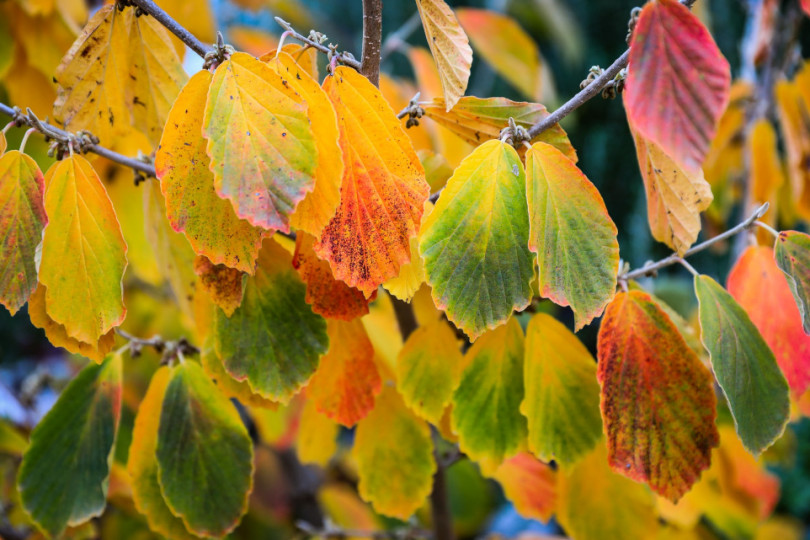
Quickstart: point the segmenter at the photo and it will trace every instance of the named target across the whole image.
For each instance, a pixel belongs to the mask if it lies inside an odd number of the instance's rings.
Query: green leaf
[[[105,506],[113,449],[120,418],[121,405],[122,361],[120,355],[109,355],[102,364],[92,363],[85,367],[65,389],[54,406],[32,432],[30,445],[23,458],[18,479],[18,483],[23,507],[39,528],[53,536],[59,536],[67,526],[77,526],[103,513]]]
[[[503,324],[514,309],[524,309],[532,298],[533,261],[528,248],[529,226],[524,170],[518,154],[512,146],[497,140],[491,140],[480,146],[465,158],[449,180],[435,208],[422,224],[419,249],[424,258],[427,281],[432,287],[432,295],[438,308],[446,311],[448,318],[474,340],[485,331]]]
[[[699,302],[699,317],[703,344],[709,352],[715,376],[727,399],[734,419],[738,435],[745,446],[752,454],[758,455],[781,436],[789,419],[789,389],[786,379],[779,369],[773,353],[745,311],[726,290],[710,277],[702,275],[695,278],[695,289]]]
[[[520,410],[528,420],[528,446],[539,459],[547,462],[553,459],[563,464],[571,463],[593,448],[602,435],[602,426],[599,405],[599,387],[596,376],[596,362],[584,346],[563,324],[547,314],[539,313],[532,318],[528,325],[526,335],[524,376],[525,394]]]
[[[309,380],[319,366],[320,357],[329,349],[325,320],[319,315],[315,314],[305,300],[306,287],[292,266],[291,255],[273,241],[267,240],[259,254],[258,265],[255,276],[248,279],[241,306],[229,317],[218,309],[215,324],[215,348],[229,374],[238,381],[247,381],[253,392],[271,400],[286,402]]]
[[[795,231],[784,231],[779,234],[775,248],[775,257],[777,265],[787,276],[791,291],[801,314],[805,333],[810,335],[810,235]]]
[[[248,497],[252,489],[253,449],[251,439],[234,406],[207,377],[199,365],[189,360],[173,369],[166,388],[161,410],[156,451],[159,484],[166,503],[173,514],[181,518],[189,531],[201,536],[222,536],[234,529],[247,509]]]

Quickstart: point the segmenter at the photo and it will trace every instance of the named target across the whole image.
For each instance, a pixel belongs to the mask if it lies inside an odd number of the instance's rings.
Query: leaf
[[[546,118],[549,114],[545,106],[536,103],[518,102],[499,97],[483,98],[472,96],[465,96],[460,99],[451,111],[445,111],[445,103],[443,98],[434,98],[433,102],[423,106],[425,115],[454,133],[465,141],[476,146],[490,139],[499,139],[501,130],[508,126],[509,118],[513,118],[517,125],[527,129]],[[577,163],[577,154],[566,133],[559,124],[555,124],[532,140],[548,143],[557,148],[571,160]]]
[[[376,395],[380,393],[382,381],[374,360],[374,350],[362,323],[358,318],[350,322],[331,320],[327,321],[327,329],[331,346],[326,354],[321,358],[320,365],[307,386],[307,396],[316,403],[317,410],[333,420],[347,427],[351,427],[368,414],[373,409]]]
[[[513,18],[497,12],[480,9],[465,8],[456,10],[456,15],[467,33],[474,48],[495,71],[527,97],[536,98],[540,96],[542,83],[541,70],[542,66],[539,50],[536,43]]]
[[[22,506],[38,527],[52,536],[60,536],[67,526],[76,526],[102,514],[106,505],[106,498],[113,449],[120,418],[121,404],[122,360],[120,355],[111,355],[101,364],[89,364],[69,383],[53,407],[33,430],[30,445],[23,458],[18,477],[18,484]]]
[[[807,16],[810,16],[810,0],[800,0],[800,6]]]
[[[520,413],[520,404],[524,397],[523,363],[524,359],[524,335],[516,318],[510,318],[507,323],[483,335],[466,353],[465,364],[460,383],[453,396],[451,423],[453,432],[458,434],[460,449],[475,461],[488,460],[496,464],[518,453],[525,444],[527,433],[527,421]]]
[[[530,454],[524,452],[504,461],[495,472],[494,477],[503,488],[506,498],[512,502],[519,513],[525,518],[534,519],[547,523],[556,510],[557,494],[557,476],[554,470],[548,465],[538,460]]]
[[[127,465],[127,472],[131,480],[132,498],[136,508],[145,518],[151,530],[168,538],[175,539],[192,539],[197,537],[188,532],[182,520],[172,513],[164,500],[158,478],[158,465],[155,459],[162,405],[167,387],[172,373],[169,367],[162,366],[153,375],[146,393],[139,407],[132,434],[132,442],[129,449]]]
[[[677,0],[657,0],[644,5],[632,35],[624,101],[630,123],[646,139],[659,148],[680,168],[695,173],[701,167],[715,133],[718,121],[729,100],[730,82],[730,67],[702,22]]]
[[[529,237],[529,249],[537,254],[540,294],[560,305],[572,307],[575,317],[575,329],[578,330],[600,315],[615,293],[619,264],[618,232],[609,215],[599,192],[572,161],[552,146],[541,142],[533,145],[526,155],[527,185],[530,230]]]
[[[695,276],[695,289],[699,304],[699,317],[702,334],[701,338],[710,355],[715,376],[728,401],[738,434],[746,448],[757,456],[781,436],[789,419],[789,399],[788,386],[784,376],[779,370],[774,355],[745,311],[728,292],[708,276]]]
[[[701,229],[700,213],[709,207],[713,199],[711,188],[704,178],[700,167],[692,172],[682,167],[653,142],[632,129],[635,141],[638,160],[646,192],[649,224],[653,237],[657,240],[666,244],[681,255],[694,243]]]
[[[427,40],[438,69],[446,103],[446,111],[451,110],[455,104],[465,93],[469,79],[472,60],[472,53],[467,36],[464,32],[451,8],[442,0],[417,0],[417,6]]]
[[[786,378],[791,389],[796,396],[803,394],[810,384],[810,337],[803,332],[801,315],[795,305],[787,278],[777,265],[772,247],[764,246],[751,246],[745,250],[728,275],[727,290],[747,313],[774,354],[776,361]]]
[[[345,166],[341,189],[341,201],[335,216],[326,227],[315,251],[320,257],[329,260],[334,276],[359,289],[367,296],[382,283],[398,275],[400,266],[410,261],[410,238],[416,235],[429,189],[424,177],[424,171],[412,146],[395,115],[377,88],[351,68],[340,66],[324,83],[324,88],[338,115],[341,145]]]
[[[776,207],[778,190],[785,182],[781,161],[778,150],[776,133],[771,123],[764,118],[755,122],[751,130],[749,139],[750,159],[750,178],[752,203],[759,205],[768,202],[772,207]],[[759,219],[775,227],[777,213],[772,211]],[[763,240],[770,241],[767,231],[761,231]]]
[[[804,332],[810,336],[810,237],[806,234],[795,231],[781,231],[775,245],[775,256],[777,265],[787,276],[789,286],[802,318]]]
[[[709,467],[712,448],[717,446],[719,438],[715,423],[716,400],[709,371],[687,345],[670,319],[648,294],[636,290],[617,294],[605,312],[598,335],[598,379],[601,386],[601,407],[607,442],[609,463],[615,471],[637,481],[648,483],[653,490],[674,502],[685,494],[698,479],[702,471]]]
[[[192,77],[183,89],[170,112],[155,158],[155,168],[166,203],[166,213],[173,230],[184,233],[196,254],[208,257],[214,264],[222,264],[252,274],[264,231],[237,217],[230,202],[219,197],[214,188],[214,177],[209,168],[210,161],[206,153],[207,142],[201,136],[202,122],[211,76],[209,71],[201,71]]]
[[[157,460],[158,481],[166,503],[173,514],[180,517],[188,530],[200,536],[223,536],[233,529],[247,510],[248,496],[252,489],[253,459],[252,441],[233,404],[217,390],[198,364],[188,361],[171,369],[162,404],[155,456]]]
[[[424,264],[421,256],[419,252],[419,239],[417,235],[410,239],[410,262],[403,264],[400,268],[399,275],[383,283],[383,287],[391,294],[400,300],[409,303],[425,281]],[[425,210],[422,217],[423,222],[433,209],[432,203],[428,202],[425,205]]]
[[[24,436],[9,422],[5,420],[0,420],[0,453],[16,457],[21,457],[25,452],[28,447],[28,442]]]
[[[74,155],[51,166],[45,176],[45,212],[50,218],[43,232],[41,263],[39,267],[39,282],[46,287],[45,302],[47,312],[51,319],[65,327],[68,337],[87,343],[93,343],[122,322],[126,313],[123,301],[122,280],[127,263],[125,243],[113,207],[102,183],[88,161],[80,155]]]
[[[658,518],[651,495],[646,488],[613,472],[607,465],[605,446],[601,444],[570,469],[563,469],[558,476],[558,505],[557,518],[568,534],[577,540],[601,540],[607,538],[655,538],[658,527]]]
[[[524,171],[517,153],[512,146],[494,139],[480,146],[462,162],[448,182],[434,209],[421,226],[420,251],[423,256],[427,281],[433,287],[432,294],[437,307],[446,311],[448,318],[474,340],[486,330],[495,328],[504,323],[514,309],[522,310],[532,299],[533,262],[528,248],[529,228]]]
[[[340,191],[344,168],[344,164],[339,142],[339,132],[336,113],[328,97],[315,78],[311,76],[306,68],[298,64],[289,53],[280,52],[275,61],[268,62],[268,66],[276,70],[288,84],[307,101],[309,117],[318,152],[318,160],[313,191],[306,194],[290,218],[290,224],[299,231],[303,231],[318,237],[335,214],[340,200]]]
[[[226,371],[237,381],[247,381],[252,391],[267,399],[285,403],[311,378],[318,366],[320,358],[329,348],[325,320],[312,311],[305,301],[305,288],[292,267],[289,254],[274,241],[267,240],[259,256],[256,274],[248,279],[241,306],[229,318],[222,312],[217,313],[214,334],[216,353],[222,360]]]
[[[315,169],[318,162],[318,150],[308,117],[309,110],[306,101],[287,84],[281,76],[263,63],[244,53],[235,53],[216,69],[209,90],[203,121],[203,136],[208,139],[207,152],[211,159],[210,168],[214,175],[214,185],[219,196],[231,201],[238,217],[257,227],[288,232],[290,215],[307,193],[313,190]]]
[[[2,268],[0,272],[0,301],[13,315],[25,304],[37,285],[37,271],[34,259],[37,247],[41,241],[43,229],[48,221],[44,206],[44,178],[36,162],[31,158],[15,150],[2,154],[4,148],[0,148],[0,199],[3,203],[0,207],[0,260]],[[0,142],[4,147],[5,139]]]
[[[218,389],[226,396],[237,400],[244,405],[274,410],[278,407],[278,403],[268,400],[253,392],[247,381],[237,381],[225,370],[222,360],[218,357],[212,345],[207,340],[200,354],[200,362],[207,376],[216,384]]]
[[[524,373],[525,396],[520,406],[520,412],[528,419],[528,446],[534,455],[546,462],[554,460],[563,465],[572,463],[591,450],[601,438],[602,432],[599,411],[599,387],[596,377],[596,363],[582,343],[561,323],[549,315],[539,312],[530,321],[526,330]]]
[[[398,389],[408,407],[421,417],[434,424],[439,424],[460,382],[463,365],[463,359],[455,332],[443,321],[437,320],[427,325],[418,327],[408,338],[398,357],[395,368]]]
[[[369,313],[368,302],[362,291],[349,286],[345,282],[335,279],[328,262],[318,258],[313,250],[315,242],[313,237],[303,232],[296,235],[296,248],[293,260],[293,265],[307,286],[306,291],[306,302],[311,305],[314,312],[328,318],[349,321]]]
[[[194,263],[194,271],[200,279],[201,284],[216,305],[229,317],[241,305],[243,294],[243,280],[244,274],[238,270],[222,265],[215,265],[209,260],[202,256],[196,256]]]
[[[337,450],[337,439],[339,432],[339,425],[326,416],[318,411],[314,400],[307,400],[300,418],[296,442],[296,449],[299,460],[305,464],[315,464],[325,467]]]
[[[810,174],[805,166],[805,162],[810,154],[810,125],[806,119],[806,109],[802,103],[799,74],[797,74],[796,80],[789,82],[785,80],[778,80],[772,88],[779,119],[781,136],[783,142],[789,187],[786,191],[786,197],[791,213],[800,212],[807,218],[810,211],[807,207],[810,202],[806,201],[808,192],[805,188]]]
[[[432,479],[436,466],[433,455],[433,446],[428,425],[411,413],[393,388],[385,387],[377,399],[377,405],[369,415],[358,423],[354,441],[353,454],[357,464],[358,490],[363,500],[371,503],[377,513],[404,520],[408,519],[423,503],[432,490]]]
[[[1,155],[6,151],[7,147],[7,141],[5,135],[1,130],[0,132],[0,155]]]

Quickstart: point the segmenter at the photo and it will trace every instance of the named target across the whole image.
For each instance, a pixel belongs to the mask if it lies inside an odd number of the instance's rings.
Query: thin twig
[[[431,534],[427,531],[411,528],[406,528],[387,531],[379,531],[348,529],[338,527],[328,522],[323,528],[316,527],[305,521],[300,520],[296,522],[296,527],[308,536],[312,537],[325,538],[340,540],[352,538],[366,538],[374,540],[406,540],[427,539],[432,538]]]
[[[434,540],[453,540],[454,538],[452,515],[449,504],[449,499],[447,487],[447,479],[444,461],[438,450],[438,445],[441,441],[441,437],[435,427],[431,426],[431,432],[434,443],[434,456],[437,466],[433,479],[433,485],[430,497],[432,518],[434,535]]]
[[[292,27],[290,23],[279,17],[275,17],[276,22],[285,29],[289,36],[325,54],[329,55],[333,52],[329,47],[318,41],[316,41],[299,33]],[[335,54],[336,59],[341,63],[360,71],[362,64],[347,52]]]
[[[197,347],[193,346],[186,338],[181,338],[177,340],[166,340],[157,335],[150,338],[139,338],[119,328],[114,329],[118,335],[128,341],[127,347],[129,348],[130,355],[134,358],[138,357],[142,352],[143,348],[153,348],[158,354],[162,354],[162,359],[161,363],[167,363],[175,359],[183,360],[184,356],[198,355],[200,351]]]
[[[382,0],[363,0],[363,32],[362,55],[361,67],[360,71],[374,86],[379,86],[380,67],[381,59],[382,27]]]
[[[212,52],[214,48],[203,43],[170,16],[152,0],[128,0],[130,4],[138,7],[151,16],[176,36],[191,49],[201,57],[205,57],[207,53]]]
[[[411,17],[406,20],[397,30],[387,35],[382,44],[380,56],[382,62],[393,52],[400,49],[405,44],[405,40],[419,27],[421,20],[418,11],[413,13]]]

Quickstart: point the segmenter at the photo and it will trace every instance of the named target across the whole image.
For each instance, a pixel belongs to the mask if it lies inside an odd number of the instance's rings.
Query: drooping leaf
[[[503,488],[506,498],[510,500],[521,515],[528,518],[547,522],[556,510],[557,502],[557,475],[551,467],[527,453],[523,452],[503,462],[495,472],[494,477]]]
[[[43,235],[39,282],[46,287],[45,296],[46,311],[50,318],[64,326],[68,336],[86,343],[98,342],[99,338],[121,323],[125,316],[122,281],[126,264],[126,246],[113,208],[104,186],[88,161],[80,155],[74,155],[51,166],[45,177],[45,212],[50,218]]]
[[[533,145],[526,155],[527,191],[530,230],[528,247],[537,254],[540,294],[563,306],[570,305],[575,314],[575,329],[579,329],[600,315],[615,293],[619,262],[618,232],[609,215],[599,192],[574,163],[553,146],[541,142]]]
[[[810,127],[807,123],[797,74],[796,81],[778,80],[773,87],[773,94],[780,125],[780,131],[785,153],[786,168],[788,173],[789,187],[786,191],[787,208],[782,210],[790,210],[793,214],[802,213],[806,219],[810,210],[810,201],[806,201],[807,196],[810,192],[805,189],[810,173],[805,166],[806,157],[810,154]]]
[[[491,140],[480,146],[462,162],[448,182],[435,208],[422,225],[420,236],[420,251],[424,259],[427,282],[432,286],[432,294],[437,307],[446,311],[448,317],[473,340],[486,330],[495,328],[503,323],[515,309],[525,309],[532,297],[533,262],[528,248],[529,230],[525,174],[517,153],[512,146],[498,140]]]
[[[212,77],[209,71],[201,71],[191,78],[181,92],[170,112],[155,158],[155,168],[166,203],[166,214],[174,230],[185,234],[196,254],[205,256],[216,264],[222,264],[249,273],[253,271],[264,231],[237,217],[230,202],[219,197],[214,188],[214,177],[209,168],[210,161],[206,152],[207,142],[201,137],[202,123],[210,82]]]
[[[515,455],[526,444],[527,422],[520,412],[520,404],[524,397],[523,363],[524,359],[524,338],[522,329],[515,318],[510,318],[506,324],[484,334],[467,353],[466,366],[462,374],[460,383],[453,396],[451,423],[453,431],[458,434],[460,447],[472,460],[492,462],[497,466],[505,459]]]
[[[759,454],[781,436],[789,419],[789,389],[786,379],[779,369],[773,353],[745,311],[724,288],[708,276],[702,275],[695,278],[695,289],[699,304],[699,316],[702,333],[701,338],[710,355],[715,376],[725,395],[735,421],[737,432],[746,448],[755,455]]]
[[[709,32],[698,18],[677,0],[658,0],[647,3],[643,8],[633,32],[624,100],[630,122],[641,135],[659,148],[680,168],[694,173],[701,167],[716,130],[717,123],[728,102],[730,86],[730,68]]]
[[[423,106],[425,115],[457,135],[465,141],[476,146],[490,139],[498,139],[503,128],[507,127],[509,118],[513,118],[517,125],[528,129],[548,116],[547,108],[539,103],[516,102],[502,97],[484,98],[465,96],[460,99],[451,111],[446,111],[444,98],[434,98],[433,102]],[[566,133],[558,123],[540,134],[535,140],[547,143],[557,148],[571,160],[577,163],[577,154]]]
[[[802,318],[804,332],[810,336],[810,235],[795,231],[782,231],[779,235],[775,245],[775,256],[778,267],[786,274],[790,288]]]
[[[417,0],[416,4],[421,18],[424,31],[440,75],[447,111],[451,110],[456,103],[465,93],[469,79],[472,60],[472,51],[467,37],[460,25],[452,9],[442,0]]]
[[[464,8],[456,10],[456,14],[475,49],[497,73],[528,97],[535,99],[540,97],[542,84],[541,61],[539,50],[536,43],[514,19],[506,15],[492,11],[481,9]]]
[[[229,318],[222,312],[217,313],[214,332],[216,351],[228,373],[238,381],[247,381],[253,392],[271,400],[285,403],[311,378],[318,366],[321,355],[327,351],[328,341],[324,319],[312,311],[305,301],[305,287],[292,267],[290,255],[274,241],[267,239],[259,255],[259,260],[255,275],[248,278],[241,306]]]
[[[307,395],[316,405],[318,410],[335,421],[347,427],[352,426],[367,415],[374,407],[375,397],[381,391],[382,381],[374,360],[374,349],[359,318],[349,322],[329,320],[327,325],[330,347],[327,353],[321,358],[320,365],[307,386]]]
[[[602,435],[602,425],[599,410],[599,387],[596,377],[596,363],[582,343],[561,323],[549,315],[538,312],[529,322],[526,332],[524,375],[525,397],[520,406],[521,413],[528,419],[528,448],[539,458],[544,461],[554,460],[563,465],[573,462],[592,449]]]
[[[710,463],[711,449],[717,446],[719,438],[715,424],[716,401],[710,373],[688,346],[666,313],[645,292],[633,290],[618,294],[606,311],[598,334],[598,379],[601,386],[601,411],[607,437],[608,461],[615,471],[635,480],[648,483],[653,490],[674,502],[690,489]]]
[[[238,381],[231,376],[225,369],[222,361],[217,355],[209,339],[202,348],[200,355],[200,362],[207,375],[217,386],[222,393],[228,397],[239,400],[242,404],[254,407],[264,408],[273,410],[278,407],[278,403],[267,399],[253,392],[247,381]]]
[[[428,425],[409,410],[393,388],[385,387],[377,399],[377,405],[368,416],[359,422],[356,430],[353,451],[359,480],[358,489],[361,497],[372,504],[377,513],[406,520],[422,505],[432,488],[432,479],[436,466],[433,455],[433,446]]]
[[[337,450],[337,438],[339,431],[339,425],[328,417],[318,411],[314,400],[307,400],[300,417],[296,441],[296,449],[299,460],[303,463],[313,463],[325,467]]]
[[[315,249],[318,254],[329,261],[335,277],[364,292],[367,296],[382,283],[398,274],[400,266],[410,261],[410,238],[416,235],[429,189],[424,177],[424,171],[408,138],[392,110],[379,91],[367,79],[348,67],[340,66],[324,83],[324,88],[337,112],[341,146],[345,166],[341,189],[341,201],[335,216],[329,223]]]
[[[198,364],[187,361],[171,369],[162,402],[155,454],[159,486],[168,507],[174,515],[180,517],[188,530],[200,536],[223,536],[234,528],[247,510],[248,496],[252,489],[253,449],[249,435],[234,406],[212,383]]]
[[[666,244],[681,255],[694,243],[701,229],[700,213],[709,207],[713,199],[711,188],[704,178],[702,170],[698,168],[691,172],[680,165],[664,152],[661,147],[637,132],[633,131],[636,146],[637,156],[646,192],[649,224],[653,237],[657,240]]]
[[[164,500],[158,478],[158,465],[155,459],[162,405],[171,374],[171,369],[165,366],[158,369],[153,375],[146,393],[139,407],[132,435],[132,442],[128,452],[127,471],[131,480],[132,498],[136,508],[145,518],[151,530],[168,538],[181,540],[197,538],[190,534],[180,518],[172,513]]]
[[[430,324],[418,327],[408,338],[399,354],[395,368],[397,387],[405,402],[416,414],[434,424],[440,423],[445,410],[460,382],[463,359],[455,333],[444,321],[436,320]]]
[[[242,302],[243,290],[243,280],[244,274],[238,270],[222,265],[216,265],[204,256],[196,256],[194,263],[194,271],[200,279],[201,285],[208,293],[212,300],[229,318]]]
[[[210,168],[214,175],[214,185],[219,196],[230,200],[238,217],[265,229],[289,232],[289,218],[304,196],[313,189],[319,149],[316,145],[308,117],[308,103],[286,83],[282,76],[246,53],[235,53],[216,69],[209,89],[202,127],[204,136],[208,139],[207,152],[211,159]]]
[[[747,313],[774,354],[776,361],[795,395],[800,396],[810,385],[810,337],[805,334],[802,327],[802,318],[793,300],[788,280],[775,261],[773,248],[765,246],[750,246],[741,256],[729,274],[727,283],[728,291]]]
[[[352,287],[334,277],[328,262],[318,258],[313,250],[315,242],[313,237],[305,233],[297,233],[296,238],[296,249],[293,259],[293,265],[307,286],[306,293],[306,302],[311,305],[314,312],[327,318],[338,319],[349,321],[368,313],[368,301],[361,290]]]
[[[35,264],[35,253],[42,237],[42,231],[48,220],[44,207],[44,178],[39,168],[33,159],[15,150],[3,154],[4,147],[0,150],[0,202],[0,240],[0,302],[13,316],[24,304],[37,286],[37,272]]]
[[[421,256],[419,252],[419,240],[417,235],[410,239],[410,262],[403,264],[400,268],[399,275],[383,283],[383,287],[392,295],[405,302],[410,302],[415,294],[425,281],[424,264]],[[431,203],[426,203],[426,210],[422,220],[424,220],[432,209]]]
[[[101,364],[89,364],[67,386],[53,407],[32,432],[30,445],[23,458],[18,477],[18,483],[22,506],[38,526],[52,536],[58,536],[69,526],[77,526],[104,512],[114,443],[119,425],[121,406],[122,360],[120,355],[111,355]]]

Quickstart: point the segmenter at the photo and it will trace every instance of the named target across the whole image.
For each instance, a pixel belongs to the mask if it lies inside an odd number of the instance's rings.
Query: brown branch
[[[447,488],[447,483],[445,461],[439,453],[438,448],[438,444],[441,439],[437,429],[431,425],[431,430],[434,443],[434,457],[437,464],[437,468],[433,478],[433,487],[430,497],[432,521],[433,521],[434,540],[452,540],[455,538]]]
[[[126,0],[125,4],[135,6],[139,8],[146,13],[153,17],[191,49],[200,56],[204,58],[208,53],[213,51],[213,47],[204,44],[170,16],[152,0]]]
[[[376,86],[379,85],[381,54],[382,32],[382,0],[363,0],[363,38],[361,67],[360,72]]]
[[[142,349],[148,347],[154,349],[158,354],[162,354],[162,359],[161,363],[165,364],[176,359],[200,354],[200,350],[194,346],[185,338],[181,338],[177,340],[166,340],[157,335],[147,339],[136,337],[119,328],[115,329],[116,334],[128,341],[127,346],[131,357],[136,358],[142,354]]]

